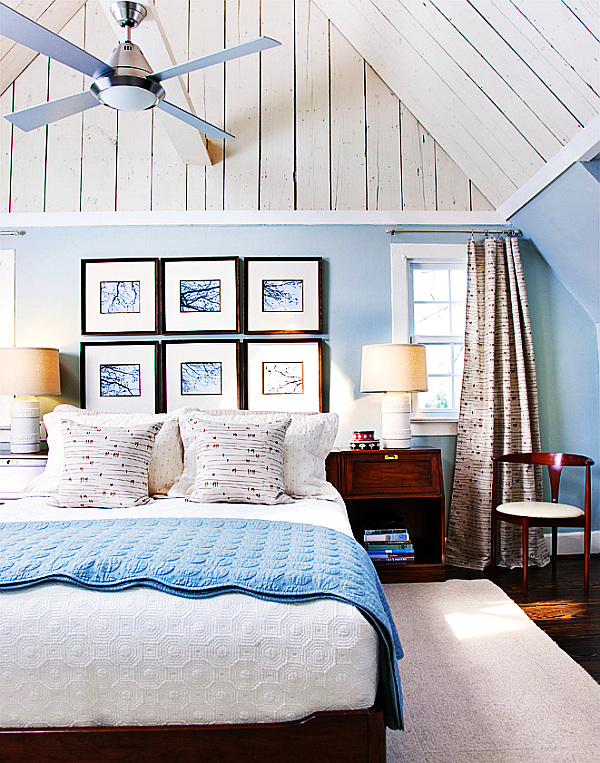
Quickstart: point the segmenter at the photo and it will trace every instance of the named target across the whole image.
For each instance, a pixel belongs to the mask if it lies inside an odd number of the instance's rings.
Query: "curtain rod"
[[[392,228],[386,229],[386,233],[390,234],[409,233],[466,233],[501,234],[507,234],[515,236],[522,236],[522,230],[507,228],[503,229],[497,228],[497,229],[474,226],[467,228],[416,228],[407,227],[399,228]]]

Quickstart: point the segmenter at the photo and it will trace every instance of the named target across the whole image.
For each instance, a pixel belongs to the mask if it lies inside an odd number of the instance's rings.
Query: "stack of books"
[[[408,529],[398,528],[379,528],[369,529],[365,528],[364,535],[364,545],[371,560],[388,564],[400,564],[413,563],[415,559],[414,547],[410,539]]]

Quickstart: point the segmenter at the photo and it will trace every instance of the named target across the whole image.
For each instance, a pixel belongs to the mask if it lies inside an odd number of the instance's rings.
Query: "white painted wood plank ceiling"
[[[373,0],[313,0],[444,149],[494,204],[498,204],[529,178],[600,111],[600,3],[573,0]]]

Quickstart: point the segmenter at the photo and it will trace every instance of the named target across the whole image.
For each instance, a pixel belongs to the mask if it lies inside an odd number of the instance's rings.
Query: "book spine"
[[[364,536],[366,542],[390,542],[409,541],[409,536],[408,531],[383,533],[373,533],[365,531]]]
[[[377,543],[366,542],[365,547],[369,550],[401,551],[405,550],[410,551],[414,551],[414,545],[409,541],[399,541],[401,542]]]

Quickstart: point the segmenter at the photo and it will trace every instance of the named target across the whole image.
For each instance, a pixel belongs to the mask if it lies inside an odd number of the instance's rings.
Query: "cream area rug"
[[[404,696],[405,732],[388,732],[387,763],[594,763],[600,760],[600,685],[536,626],[502,590],[487,580],[452,580],[440,583],[389,584],[384,586],[406,656],[399,662]]]

